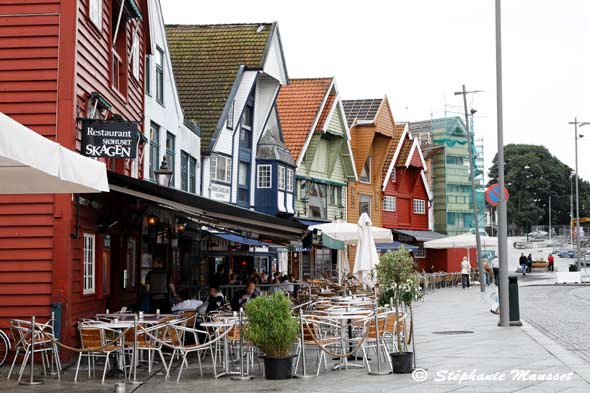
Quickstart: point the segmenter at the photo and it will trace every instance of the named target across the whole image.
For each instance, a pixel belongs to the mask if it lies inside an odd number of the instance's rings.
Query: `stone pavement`
[[[416,382],[411,375],[368,376],[366,369],[352,369],[340,372],[329,371],[310,379],[293,379],[286,381],[266,381],[255,371],[255,380],[240,382],[227,379],[214,380],[209,370],[205,370],[205,377],[200,377],[195,361],[191,361],[191,368],[184,373],[180,384],[170,381],[163,381],[162,376],[154,373],[145,384],[137,386],[127,385],[127,392],[157,393],[192,391],[221,392],[283,392],[462,392],[590,392],[590,369],[587,363],[526,323],[521,327],[501,328],[497,326],[498,317],[490,313],[487,300],[491,292],[482,297],[477,286],[466,290],[458,288],[442,288],[428,294],[424,301],[416,304],[416,344],[417,366],[428,373],[424,382]],[[13,382],[5,382],[6,366],[1,373],[0,391],[21,392],[55,392],[62,391],[93,392],[111,392],[115,381],[111,380],[103,386],[94,379],[89,382],[84,374],[78,383],[73,383],[73,369],[68,369],[59,384],[54,377],[46,377],[44,385],[36,387],[22,387]],[[572,379],[568,381],[556,382],[532,381],[532,376],[549,375]],[[463,334],[432,334],[446,331],[471,331]],[[461,382],[447,378],[454,376],[458,378],[462,376],[468,380]],[[496,381],[477,381],[478,378],[496,379]],[[148,375],[142,374],[141,378],[146,379]],[[423,372],[416,377],[425,377]],[[514,375],[521,377],[513,380]]]

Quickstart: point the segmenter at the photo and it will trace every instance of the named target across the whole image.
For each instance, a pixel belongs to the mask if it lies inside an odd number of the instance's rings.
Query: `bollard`
[[[34,330],[36,322],[34,321],[36,320],[35,316],[32,316],[31,321],[30,336],[31,334],[30,355],[30,377],[29,381],[20,381],[19,384],[22,385],[39,385],[44,382],[39,380],[34,380],[34,360],[35,338],[35,334]]]
[[[299,313],[301,336],[301,351],[300,351],[302,359],[303,375],[296,377],[305,379],[309,378],[311,378],[314,376],[307,375],[306,368],[305,344],[304,333],[303,312],[301,308],[300,307]]]
[[[249,375],[244,375],[243,351],[243,308],[240,308],[239,315],[240,337],[240,352],[239,350],[240,356],[240,376],[235,376],[230,379],[234,380],[239,381],[249,380],[253,379],[253,377]]]
[[[125,393],[126,389],[125,383],[116,383],[114,392],[117,393]]]
[[[387,375],[393,373],[390,371],[382,371],[381,362],[381,342],[379,334],[378,320],[378,316],[377,301],[374,306],[374,319],[375,323],[376,343],[376,348],[378,371],[371,371],[367,374],[372,375]]]

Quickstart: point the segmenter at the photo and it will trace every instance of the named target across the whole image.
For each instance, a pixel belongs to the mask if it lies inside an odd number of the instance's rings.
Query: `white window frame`
[[[383,203],[383,210],[386,211],[391,212],[395,212],[396,210],[396,197],[394,196],[384,196]]]
[[[227,183],[231,183],[232,162],[231,158],[220,155],[213,154],[211,157],[210,168],[210,172],[211,180],[223,182]],[[220,163],[219,160],[223,160],[225,167],[225,178],[223,179],[217,177],[217,168]]]
[[[292,192],[294,191],[293,186],[294,188],[293,182],[294,184],[294,170],[290,168],[287,168],[287,172],[286,183],[287,181],[286,187],[286,191],[288,192]]]
[[[89,18],[94,25],[98,30],[102,32],[102,24],[103,4],[103,0],[89,0]]]
[[[136,25],[133,31],[132,42],[132,46],[130,52],[130,60],[132,68],[132,74],[136,81],[139,81],[140,77],[140,45],[139,38],[138,25]]]
[[[414,252],[413,253],[415,258],[420,259],[422,258],[426,258],[426,249],[424,248],[416,248]]]
[[[267,189],[272,188],[272,165],[266,164],[257,165],[257,188],[262,189]]]
[[[425,214],[426,212],[426,203],[424,199],[414,199],[413,202],[413,213],[416,214]]]
[[[278,188],[279,190],[284,191],[286,187],[285,188],[286,174],[286,168],[283,166],[279,166],[278,179]]]
[[[96,283],[96,277],[95,273],[96,269],[96,239],[95,234],[85,233],[83,235],[83,295],[90,295],[95,293]]]

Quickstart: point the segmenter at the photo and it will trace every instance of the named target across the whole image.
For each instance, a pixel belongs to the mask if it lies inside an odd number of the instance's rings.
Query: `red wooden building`
[[[142,122],[144,107],[144,60],[149,47],[146,0],[29,0],[0,2],[0,111],[28,127],[72,150],[80,150],[80,118],[117,119]],[[60,316],[62,339],[71,343],[76,335],[75,320],[104,310],[108,297],[123,299],[126,295],[135,296],[125,288],[118,293],[108,293],[122,277],[110,271],[127,259],[129,239],[133,238],[133,232],[109,237],[100,232],[97,225],[101,204],[82,206],[73,203],[79,199],[71,194],[57,195],[0,196],[0,328],[8,328],[10,318],[29,318],[33,315],[46,320],[54,308]],[[141,178],[143,165],[135,160],[106,160],[109,170]]]
[[[394,229],[429,230],[429,207],[432,197],[426,179],[424,171],[426,166],[420,148],[420,144],[408,134],[407,124],[395,125],[394,139],[395,143],[391,146],[386,157],[386,162],[383,168],[383,208],[382,219],[384,227]]]

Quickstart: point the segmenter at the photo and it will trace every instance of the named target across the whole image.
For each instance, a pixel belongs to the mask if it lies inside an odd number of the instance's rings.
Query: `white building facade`
[[[151,52],[146,55],[145,81],[145,103],[144,134],[148,140],[144,152],[144,176],[145,180],[155,181],[154,171],[159,169],[165,156],[168,165],[173,171],[170,187],[194,194],[200,195],[201,187],[201,145],[200,130],[197,124],[184,117],[178,96],[167,42],[160,0],[148,0],[148,8],[151,44]]]

